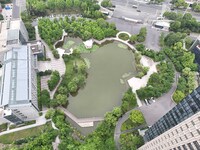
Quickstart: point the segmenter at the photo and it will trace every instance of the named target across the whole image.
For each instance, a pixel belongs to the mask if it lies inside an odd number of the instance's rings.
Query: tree
[[[67,96],[62,94],[58,94],[55,99],[56,99],[57,103],[60,105],[66,105],[67,103]]]
[[[70,92],[76,92],[78,88],[77,84],[75,82],[71,81],[68,83],[68,88]]]
[[[177,89],[173,95],[173,100],[177,103],[179,103],[185,96],[186,95],[182,92],[178,90]]]
[[[130,114],[129,118],[132,122],[133,124],[137,125],[141,125],[145,123],[145,120],[143,114],[142,115],[141,111],[137,110],[133,110]]]
[[[64,10],[66,5],[66,4],[65,0],[56,0],[55,4],[57,9],[59,9]]]
[[[134,44],[137,40],[137,35],[132,35],[129,40],[130,40],[130,42]]]
[[[77,8],[79,7],[81,3],[80,0],[74,0],[74,7],[78,7]]]
[[[73,5],[73,4],[72,0],[66,0],[66,6],[67,8],[71,8]]]
[[[173,22],[171,22],[170,25],[170,30],[177,32],[180,28],[181,26],[181,22],[177,21]]]
[[[111,1],[109,0],[104,0],[101,2],[101,6],[106,7],[111,7],[112,5]]]
[[[46,90],[42,90],[40,96],[41,94],[40,99],[41,101],[43,106],[50,107],[50,96],[49,92],[45,89]]]
[[[47,0],[47,5],[49,9],[54,10],[55,10],[56,5],[55,0]]]

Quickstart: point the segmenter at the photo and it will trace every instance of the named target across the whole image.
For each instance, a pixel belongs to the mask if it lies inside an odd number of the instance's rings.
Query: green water
[[[92,117],[103,117],[107,111],[112,111],[113,107],[120,106],[122,97],[124,92],[129,88],[127,80],[136,75],[136,70],[134,60],[134,53],[130,50],[121,48],[118,46],[119,42],[114,42],[103,46],[94,52],[86,54],[82,54],[82,57],[89,60],[90,67],[88,70],[88,77],[86,82],[86,86],[82,89],[79,90],[78,94],[74,97],[69,97],[69,104],[67,109],[77,117],[79,118]]]

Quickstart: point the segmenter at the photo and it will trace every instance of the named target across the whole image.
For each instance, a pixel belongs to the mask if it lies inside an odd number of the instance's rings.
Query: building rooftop
[[[6,45],[7,47],[7,39],[11,39],[18,35],[16,35],[17,30],[19,35],[19,29],[20,31],[21,27],[22,21],[20,19],[16,19],[14,20],[6,20],[0,21],[0,52],[5,51],[7,50]],[[12,33],[13,32],[15,33]]]
[[[43,52],[44,48],[44,47],[41,41],[33,41],[28,43],[28,47],[32,50],[33,54],[35,54]]]
[[[29,103],[30,96],[29,93],[30,88],[29,87],[29,78],[30,55],[27,46],[19,46],[21,47],[16,47],[11,49],[5,53],[4,58],[3,72],[1,88],[0,101],[0,105],[11,105],[24,104]]]

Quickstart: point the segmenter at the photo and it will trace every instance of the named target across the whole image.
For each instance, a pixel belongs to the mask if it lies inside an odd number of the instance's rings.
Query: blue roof
[[[24,104],[29,103],[30,98],[29,93],[29,89],[30,83],[29,78],[30,70],[30,56],[29,51],[26,46],[21,46],[17,48],[13,48],[7,52],[4,56],[3,74],[2,81],[1,97],[0,98],[1,105],[9,105]]]

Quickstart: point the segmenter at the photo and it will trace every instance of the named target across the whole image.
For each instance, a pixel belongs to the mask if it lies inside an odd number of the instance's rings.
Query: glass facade
[[[146,131],[144,137],[145,141],[149,141],[160,135],[166,131],[170,129],[188,118],[200,111],[200,85],[199,87],[192,92],[192,93],[187,96],[178,104],[166,114],[161,118],[153,125]]]

